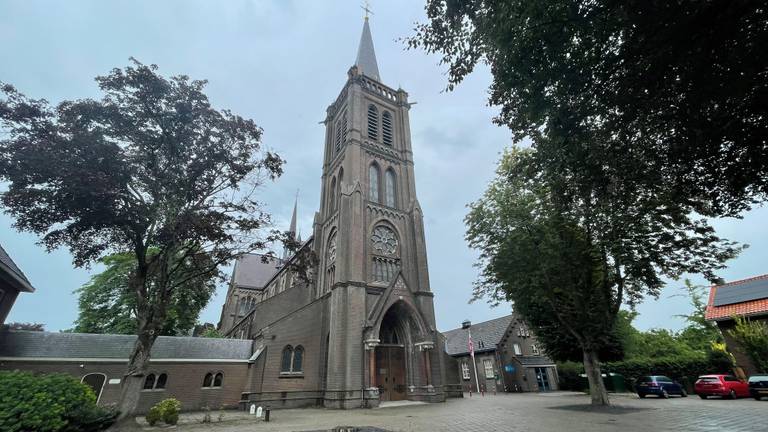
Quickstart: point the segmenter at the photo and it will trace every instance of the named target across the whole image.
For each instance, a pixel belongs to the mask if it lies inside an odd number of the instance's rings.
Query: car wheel
[[[647,396],[644,394],[640,393],[638,394],[639,398],[644,398]]]
[[[755,398],[754,399],[758,401],[762,400],[761,399],[761,396],[757,395],[753,397]]]
[[[737,397],[736,393],[733,389],[731,390],[730,391],[728,397],[730,399],[736,399]]]
[[[699,394],[699,397],[702,399],[707,399],[707,395],[703,394]]]
[[[681,397],[687,397],[688,395],[687,391],[685,389],[681,389]]]
[[[662,392],[661,397],[667,399],[669,398],[669,392],[668,394],[667,390],[662,390]]]

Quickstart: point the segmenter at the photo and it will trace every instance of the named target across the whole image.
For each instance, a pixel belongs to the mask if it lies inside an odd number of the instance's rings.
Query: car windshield
[[[657,382],[670,382],[674,381],[670,378],[665,376],[657,376],[656,379]]]
[[[699,380],[703,382],[719,382],[719,378],[717,377],[710,377],[704,376],[706,377],[699,377]]]
[[[757,375],[755,376],[750,376],[749,378],[749,382],[755,382],[768,381],[768,375]]]

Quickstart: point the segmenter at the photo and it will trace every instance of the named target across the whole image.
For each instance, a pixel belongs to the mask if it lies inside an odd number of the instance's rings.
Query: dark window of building
[[[223,378],[223,374],[220,372],[216,374],[213,383],[213,387],[221,387],[222,385]]]
[[[145,379],[145,381],[143,389],[146,390],[150,390],[154,388],[155,380],[155,375],[153,374],[149,374]]]
[[[367,134],[369,139],[378,140],[378,125],[379,121],[378,117],[378,110],[375,106],[371,104],[368,108],[367,121],[368,125]]]
[[[385,145],[391,146],[393,142],[392,119],[391,115],[388,111],[384,111],[382,118],[382,140]]]
[[[94,392],[97,398],[97,402],[100,397],[104,384],[106,380],[106,375],[101,373],[91,373],[82,377],[81,382],[89,386]]]
[[[293,350],[290,345],[284,348],[282,353],[281,366],[281,372],[291,372],[291,366]]]
[[[154,389],[165,389],[167,380],[167,374],[163,373],[158,376]]]
[[[303,354],[304,350],[302,346],[297,346],[294,352],[292,367],[292,372],[302,372]]]
[[[213,374],[211,373],[207,373],[204,378],[203,385],[203,387],[211,387],[213,379]]]

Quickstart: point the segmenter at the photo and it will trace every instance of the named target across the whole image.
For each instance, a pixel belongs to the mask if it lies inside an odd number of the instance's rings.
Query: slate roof
[[[471,325],[471,330],[475,353],[494,350],[501,340],[514,318],[512,314],[506,316],[491,320]],[[468,353],[468,333],[466,329],[458,328],[443,333],[446,339],[446,352],[450,355],[458,355]]]
[[[9,276],[13,284],[19,291],[34,292],[34,289],[22,271],[14,262],[8,254],[0,244],[0,272],[4,272]]]
[[[729,319],[733,316],[748,316],[768,314],[768,274],[732,282],[716,286],[712,286],[705,315],[707,320],[720,320]]]
[[[368,19],[366,17],[360,40],[355,64],[361,73],[377,81],[381,82],[375,53]]]
[[[260,289],[264,287],[282,264],[281,260],[273,257],[268,257],[265,263],[263,259],[264,255],[260,254],[247,254],[242,256],[236,261],[234,269],[233,282],[236,287],[243,288]]]
[[[41,332],[9,330],[0,333],[0,357],[71,358],[128,359],[137,336],[128,335]],[[236,339],[159,336],[152,349],[151,357],[155,359],[203,359],[226,360],[246,360],[251,356],[252,341]]]

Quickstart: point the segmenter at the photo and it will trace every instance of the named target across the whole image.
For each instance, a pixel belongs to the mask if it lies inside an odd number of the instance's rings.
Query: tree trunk
[[[594,406],[609,406],[610,402],[608,396],[604,383],[599,363],[599,358],[597,351],[584,349],[583,352],[584,364],[585,372],[587,376],[591,398],[591,404]]]
[[[151,348],[156,339],[156,331],[149,329],[145,325],[137,331],[139,334],[132,353],[125,373],[123,377],[121,389],[121,396],[118,408],[120,412],[119,417],[120,420],[127,418],[135,414],[137,409],[141,391],[143,387],[145,375],[148,367]]]

